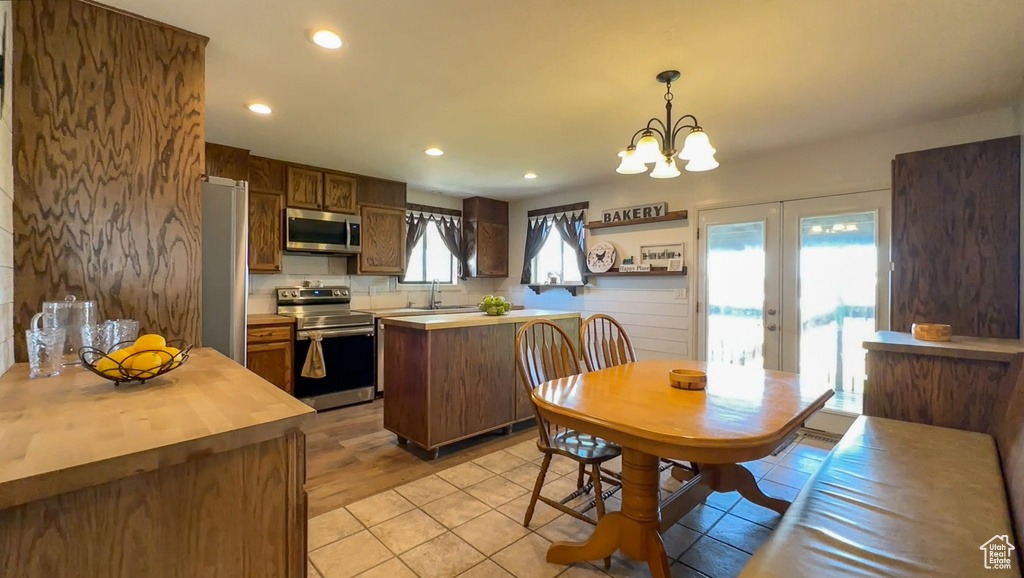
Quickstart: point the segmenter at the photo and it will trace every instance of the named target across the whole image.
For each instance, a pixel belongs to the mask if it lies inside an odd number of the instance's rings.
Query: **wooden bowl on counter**
[[[707,382],[707,375],[705,371],[686,369],[674,369],[669,372],[669,377],[670,383],[674,388],[688,390],[701,390],[705,389]]]
[[[920,323],[916,323],[912,325],[912,335],[915,339],[934,342],[947,342],[951,341],[952,335],[952,329],[950,325],[944,324]]]

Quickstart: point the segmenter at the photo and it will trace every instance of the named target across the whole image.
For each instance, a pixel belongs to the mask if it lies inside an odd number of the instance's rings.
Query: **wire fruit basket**
[[[186,362],[193,346],[182,340],[172,340],[167,342],[167,347],[135,350],[123,357],[111,357],[116,353],[132,346],[132,341],[118,343],[107,351],[93,347],[83,347],[79,353],[83,366],[90,371],[104,378],[115,382],[115,386],[124,383],[144,383],[148,380],[169,373]],[[154,357],[159,365],[144,363],[144,367],[133,367],[140,361],[153,360]],[[174,348],[177,353],[168,350]]]

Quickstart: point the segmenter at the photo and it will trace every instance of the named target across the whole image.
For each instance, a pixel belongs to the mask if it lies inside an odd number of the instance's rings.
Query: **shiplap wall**
[[[586,287],[575,297],[561,289],[546,289],[540,297],[531,290],[506,288],[503,294],[515,303],[524,303],[528,307],[572,311],[577,311],[585,318],[598,313],[610,315],[621,324],[629,335],[639,359],[660,358],[691,359],[689,332],[691,328],[689,300],[676,298],[676,290],[604,288]]]

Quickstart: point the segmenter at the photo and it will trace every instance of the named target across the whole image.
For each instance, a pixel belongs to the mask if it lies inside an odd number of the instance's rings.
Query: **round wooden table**
[[[641,361],[543,383],[534,390],[533,399],[545,420],[598,436],[622,446],[622,510],[602,517],[590,539],[583,543],[557,542],[548,549],[547,561],[560,564],[602,559],[619,550],[632,559],[648,562],[653,578],[667,578],[672,574],[660,534],[712,492],[736,491],[752,502],[784,513],[789,503],[762,493],[752,473],[739,463],[766,457],[835,393],[827,385],[800,379],[798,375],[735,365],[673,360]],[[701,464],[699,473],[662,503],[659,499],[660,457]],[[670,387],[668,371],[678,368],[704,370],[709,377],[704,391],[687,391]]]

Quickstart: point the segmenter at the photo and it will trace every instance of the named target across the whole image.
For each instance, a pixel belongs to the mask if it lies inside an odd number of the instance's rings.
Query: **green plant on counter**
[[[502,296],[486,295],[478,306],[480,310],[490,316],[498,316],[508,314],[512,309],[512,303],[508,301]]]

